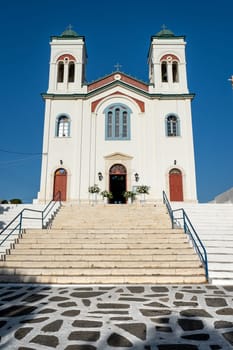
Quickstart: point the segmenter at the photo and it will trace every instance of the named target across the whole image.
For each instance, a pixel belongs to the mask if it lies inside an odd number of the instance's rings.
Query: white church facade
[[[51,51],[48,92],[42,95],[45,102],[45,112],[40,192],[38,194],[38,202],[49,202],[60,190],[63,201],[81,203],[90,201],[89,187],[97,184],[101,190],[113,193],[109,203],[125,203],[124,191],[134,191],[140,184],[149,186],[148,201],[161,201],[163,189],[171,201],[197,201],[191,106],[194,95],[188,91],[185,51],[185,37],[175,35],[165,28],[151,38],[148,56],[149,75],[147,84],[118,70],[91,83],[86,82],[85,75],[87,59],[85,39],[69,28],[63,34],[51,38]]]

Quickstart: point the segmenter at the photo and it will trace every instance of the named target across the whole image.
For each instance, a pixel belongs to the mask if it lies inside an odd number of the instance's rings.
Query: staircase
[[[205,203],[197,204],[173,202],[171,204],[173,209],[175,209],[183,207],[190,219],[193,225],[204,245],[207,251],[209,266],[209,275],[211,283],[225,285],[233,285],[233,204],[225,204]]]
[[[46,206],[45,204],[1,204],[0,207],[0,230],[2,230],[8,224],[24,209],[43,211]],[[39,218],[42,216],[38,213],[36,216],[35,212],[27,212],[27,215],[28,219],[25,219],[23,223],[25,228],[38,228],[42,227],[40,221],[36,220],[32,220],[29,218],[37,216]]]
[[[0,262],[0,282],[13,282],[75,284],[89,284],[162,283],[205,283],[204,269],[189,243],[186,236],[180,228],[172,230],[169,217],[164,206],[160,204],[155,206],[149,205],[142,206],[132,205],[113,205],[79,206],[67,204],[61,208],[54,221],[51,229],[40,230],[36,229],[28,229],[16,242],[9,255],[5,255],[5,260]]]
[[[57,201],[48,206],[48,204],[10,204],[0,205],[0,260],[6,253],[10,248],[12,244],[16,241],[19,236],[20,226],[22,230],[23,229],[37,229],[42,228],[42,225],[49,225],[59,209],[60,203]],[[42,220],[42,211],[43,213],[43,223]],[[22,215],[19,214],[22,213]]]

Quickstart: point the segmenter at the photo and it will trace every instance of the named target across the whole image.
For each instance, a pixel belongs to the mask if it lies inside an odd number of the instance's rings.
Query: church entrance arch
[[[59,190],[61,194],[61,199],[62,201],[66,201],[67,183],[67,172],[64,168],[60,168],[56,170],[54,174],[54,179],[53,196],[53,200],[57,200],[56,195]]]
[[[169,181],[170,197],[170,201],[183,201],[183,187],[182,172],[178,169],[172,169],[169,173]]]
[[[113,204],[119,204],[126,203],[126,200],[123,195],[126,190],[126,186],[127,174],[126,168],[121,164],[115,164],[110,168],[109,175],[109,189],[113,196],[113,198],[111,198],[109,202]]]

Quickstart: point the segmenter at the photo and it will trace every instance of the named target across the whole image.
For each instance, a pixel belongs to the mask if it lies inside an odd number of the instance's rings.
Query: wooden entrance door
[[[183,201],[183,187],[182,176],[182,172],[178,169],[172,169],[169,174],[169,181],[170,197],[170,201]]]
[[[61,168],[55,171],[54,178],[54,185],[53,196],[53,200],[58,200],[58,198],[56,197],[56,193],[57,194],[59,190],[61,194],[61,199],[62,201],[66,201],[67,183],[67,173],[65,169]]]
[[[111,167],[109,174],[110,178],[109,179],[109,189],[113,196],[113,198],[111,198],[109,202],[113,204],[119,204],[126,203],[126,199],[123,195],[126,190],[126,169],[123,165],[119,164],[116,164]]]

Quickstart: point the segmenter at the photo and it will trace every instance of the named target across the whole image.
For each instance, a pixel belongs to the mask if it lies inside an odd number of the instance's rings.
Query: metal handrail
[[[56,202],[59,202],[59,208],[61,205],[61,191],[58,191],[55,195],[53,200],[50,201],[47,205],[42,212],[42,228],[44,227],[44,223],[46,218],[51,211],[54,207],[56,204]]]
[[[163,202],[166,206],[167,207],[168,213],[170,217],[172,226],[172,229],[174,229],[174,217],[172,208],[168,199],[166,195],[165,191],[163,191]]]
[[[189,237],[195,250],[199,257],[203,265],[205,270],[206,280],[208,281],[209,277],[208,266],[208,259],[206,250],[201,240],[193,226],[187,214],[183,208],[172,210],[170,203],[167,197],[165,192],[163,190],[163,199],[164,203],[166,206],[170,217],[172,222],[172,228],[176,227],[175,226],[175,222],[178,220],[182,220],[183,221],[183,225],[184,231]],[[174,212],[181,212],[181,217],[174,217]]]
[[[54,199],[49,202],[46,207],[42,210],[40,210],[25,208],[18,214],[17,214],[15,218],[11,220],[5,228],[0,232],[0,236],[9,229],[15,221],[15,225],[6,236],[0,243],[0,247],[14,232],[16,232],[17,230],[18,234],[21,234],[23,230],[22,225],[23,227],[23,219],[41,220],[41,227],[44,228],[46,227],[45,222],[45,220],[48,215],[52,210],[58,201],[59,203],[59,208],[61,205],[61,193],[59,190],[54,197]],[[24,212],[29,212],[40,213],[42,217],[32,217],[24,216]]]
[[[209,277],[208,268],[208,262],[207,253],[205,247],[193,226],[187,214],[183,208],[179,209],[173,210],[173,214],[175,212],[179,212],[179,210],[182,214],[180,219],[183,220],[183,225],[184,231],[189,237],[192,243],[194,248],[198,255],[205,269],[205,271],[207,282]]]

